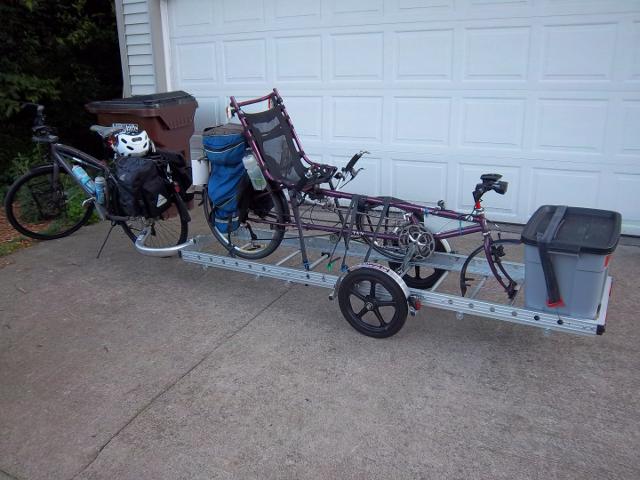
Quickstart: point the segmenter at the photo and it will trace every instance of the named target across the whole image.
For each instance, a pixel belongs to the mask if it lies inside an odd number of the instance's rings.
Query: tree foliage
[[[95,119],[85,111],[84,104],[93,100],[114,98],[120,96],[122,89],[121,69],[114,6],[112,0],[4,0],[0,5],[0,17],[2,24],[0,31],[0,176],[8,170],[8,166],[19,151],[29,151],[31,118],[19,109],[25,101],[45,104],[48,123],[57,127],[63,141],[85,149],[96,151],[97,147],[87,128]]]

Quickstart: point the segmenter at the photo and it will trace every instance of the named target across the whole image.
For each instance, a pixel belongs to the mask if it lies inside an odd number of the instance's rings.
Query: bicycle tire
[[[205,218],[209,227],[217,241],[233,255],[241,258],[254,260],[264,258],[270,255],[276,250],[283,240],[286,228],[284,225],[288,216],[288,207],[283,192],[276,190],[270,190],[266,193],[270,195],[273,205],[272,209],[268,214],[277,225],[270,225],[270,229],[272,233],[270,239],[261,239],[266,241],[262,246],[253,241],[246,245],[246,238],[242,241],[243,245],[239,246],[232,243],[229,245],[231,237],[238,236],[239,230],[246,227],[241,226],[234,232],[230,235],[219,231],[212,220],[213,216],[213,206],[208,194],[207,185],[203,190],[203,205]],[[253,223],[260,224],[260,217],[253,217]]]
[[[434,286],[437,281],[445,274],[446,270],[434,268],[435,269],[427,269],[433,272],[426,276],[421,277],[422,270],[427,267],[416,265],[407,272],[402,277],[408,287],[422,289],[428,289]],[[446,252],[446,249],[441,240],[435,240],[435,252]],[[394,270],[398,269],[403,265],[400,263],[389,261],[388,266]]]
[[[467,276],[467,270],[473,258],[482,252],[484,255],[484,245],[481,245],[474,250],[466,259],[461,269],[459,279],[459,285],[461,292],[461,296],[466,296],[467,291],[470,286],[467,282],[470,281],[474,281],[475,279]],[[498,239],[492,241],[493,246],[513,245],[514,246],[523,244],[520,239]],[[501,278],[505,280],[505,271],[501,263],[500,257],[494,257],[494,262],[502,275]],[[492,277],[496,277],[493,274]]]
[[[389,244],[389,240],[378,241],[380,240],[373,241],[369,235],[362,235],[362,239],[367,245],[371,245],[374,250],[388,259],[400,262],[404,260],[405,256],[405,252],[399,252],[397,244]],[[361,232],[369,232],[372,236],[377,227],[377,222],[379,217],[374,217],[373,223],[367,212],[377,208],[383,208],[380,204],[370,208],[368,204],[363,203],[358,206],[358,213],[356,217],[356,223],[357,229]],[[387,224],[382,224],[378,233],[384,234],[389,232],[389,227],[397,227],[397,225],[391,226]],[[418,220],[422,223],[422,217],[418,215]],[[363,224],[366,218],[369,225]]]
[[[145,242],[145,246],[158,248],[175,246],[185,242],[188,236],[188,229],[190,217],[187,207],[180,195],[173,193],[172,204],[175,205],[178,215],[166,218],[150,219],[143,218],[132,220],[128,222],[117,222],[130,239],[135,242],[138,236],[146,226],[151,226],[152,232]],[[135,226],[135,222],[139,222],[141,226]]]
[[[8,221],[18,232],[28,237],[40,240],[51,240],[65,237],[75,232],[89,221],[94,209],[93,204],[85,208],[77,203],[85,200],[88,196],[75,181],[74,177],[61,168],[58,172],[57,189],[52,183],[53,165],[44,165],[35,168],[16,180],[11,186],[5,198],[5,210]],[[26,200],[29,196],[35,205],[35,211],[29,209],[34,207],[19,203],[23,194]],[[23,187],[29,188],[28,183],[39,177],[43,177],[40,184],[34,182],[33,188],[27,194]],[[61,220],[65,226],[61,231],[52,232],[51,229]],[[67,217],[67,223],[63,220],[66,215],[61,215],[63,211],[68,213],[70,205],[74,213],[71,217]],[[73,198],[69,198],[68,191],[73,187]],[[34,231],[34,227],[42,227],[44,231]],[[36,186],[41,190],[34,192]],[[48,228],[51,233],[45,233]],[[29,222],[28,218],[34,221]]]

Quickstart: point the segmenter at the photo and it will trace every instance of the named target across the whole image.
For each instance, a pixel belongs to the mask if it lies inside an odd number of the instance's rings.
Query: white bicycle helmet
[[[115,137],[116,142],[113,148],[120,156],[131,157],[129,156],[138,157],[143,156],[147,154],[151,147],[151,142],[145,130],[142,130],[135,133],[128,133],[124,132],[118,133]]]

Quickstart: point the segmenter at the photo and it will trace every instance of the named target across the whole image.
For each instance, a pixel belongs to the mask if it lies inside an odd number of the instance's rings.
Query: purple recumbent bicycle
[[[494,238],[481,205],[483,195],[490,191],[505,195],[508,185],[499,174],[484,174],[473,191],[474,207],[472,213],[462,213],[446,209],[442,201],[434,208],[389,197],[374,197],[343,192],[339,190],[358,175],[357,162],[366,151],[354,155],[344,168],[312,162],[306,155],[279,93],[275,89],[266,96],[240,102],[231,96],[229,113],[239,119],[246,141],[267,181],[264,191],[247,190],[253,197],[249,202],[260,204],[262,208],[246,208],[236,228],[223,228],[215,221],[216,207],[205,193],[205,216],[214,235],[232,256],[253,260],[264,258],[274,252],[282,242],[288,229],[296,231],[303,265],[308,270],[310,265],[304,241],[315,236],[331,236],[334,252],[327,253],[329,270],[341,259],[340,272],[347,272],[346,258],[350,242],[363,242],[368,249],[364,259],[366,263],[373,250],[388,261],[391,269],[411,288],[428,289],[434,286],[446,271],[419,263],[436,252],[450,252],[446,239],[477,233],[483,234],[483,244],[468,256],[461,270],[459,283],[462,295],[466,294],[473,279],[467,276],[467,265],[483,252],[491,272],[506,295],[512,302],[520,287],[503,264],[506,246],[520,243],[519,239]],[[407,314],[407,305],[400,305],[379,292],[385,291],[392,295],[400,286],[386,274],[369,267],[366,272],[355,269],[342,277],[338,294],[342,312],[354,328],[367,335],[377,337],[391,336],[402,328]],[[434,232],[427,228],[425,219],[434,217],[450,220],[454,228]],[[268,101],[267,110],[249,114],[243,107]],[[344,243],[344,257],[333,257],[338,243]]]

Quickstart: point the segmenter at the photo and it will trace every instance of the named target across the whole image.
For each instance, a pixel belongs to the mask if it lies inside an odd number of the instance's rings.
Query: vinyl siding
[[[128,67],[128,74],[132,95],[155,93],[156,85],[153,60],[151,30],[148,4],[147,0],[122,0],[126,56]]]

